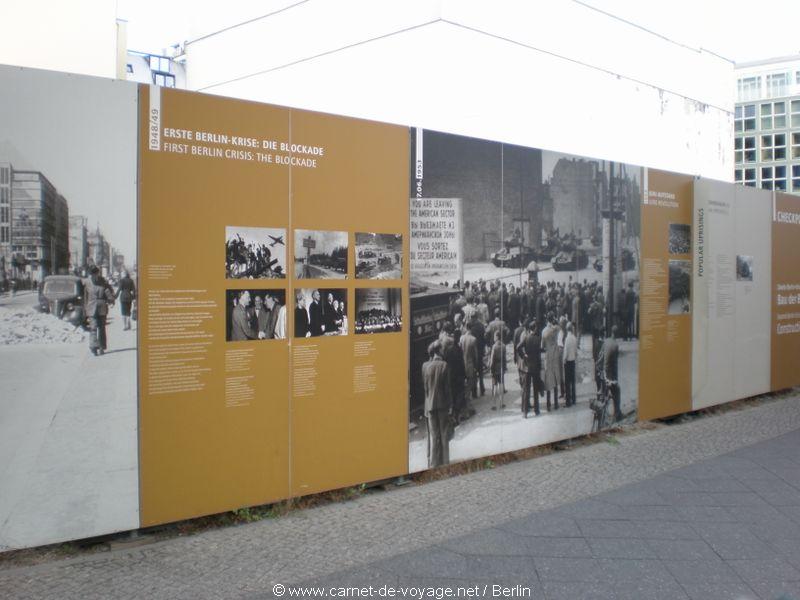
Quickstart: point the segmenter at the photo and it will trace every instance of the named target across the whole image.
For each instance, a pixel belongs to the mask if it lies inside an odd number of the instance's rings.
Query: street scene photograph
[[[334,289],[310,288],[294,289],[295,297],[295,309],[294,334],[295,338],[347,335],[348,331],[348,321],[346,304],[347,296],[347,290],[342,288]]]
[[[226,341],[231,342],[240,341],[286,339],[286,310],[285,303],[286,291],[282,289],[231,289],[226,291]]]
[[[226,279],[281,279],[286,277],[286,230],[281,228],[243,227],[228,226],[225,231]]]
[[[356,312],[354,334],[391,333],[402,331],[402,288],[360,288],[355,290]]]
[[[324,231],[297,229],[294,233],[294,256],[295,266],[294,273],[296,279],[347,279],[348,261],[348,233],[337,231]]]
[[[424,178],[418,181],[412,168],[412,185],[424,193],[414,201],[441,222],[437,198],[458,199],[445,205],[462,237],[450,246],[461,250],[457,262],[448,254],[449,270],[420,269],[411,257],[411,379],[409,464],[411,472],[448,463],[555,441],[636,419],[638,394],[638,338],[641,171],[639,167],[417,129],[412,135],[423,135]],[[422,215],[416,227],[412,216],[412,234],[430,231]]]
[[[672,315],[679,314],[687,314],[691,312],[691,261],[687,260],[669,260],[668,273],[668,288],[669,292],[668,313]]]
[[[355,275],[357,279],[401,279],[403,266],[403,244],[402,235],[397,234],[364,233],[356,232],[355,237]]]
[[[138,304],[136,181],[136,149],[129,142],[136,134],[135,89],[118,87],[109,81],[78,82],[63,74],[26,71],[1,67],[6,90],[0,97],[0,382],[0,464],[5,474],[0,495],[0,549],[18,546],[18,540],[41,543],[138,526],[137,389],[136,363]],[[110,105],[110,112],[95,110],[95,98],[99,96]],[[47,101],[56,93],[59,102]]]
[[[736,275],[738,281],[744,281],[753,282],[753,256],[741,255],[737,255],[736,260]]]

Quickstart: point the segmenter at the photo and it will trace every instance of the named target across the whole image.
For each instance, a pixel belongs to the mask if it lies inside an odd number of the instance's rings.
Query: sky
[[[744,62],[800,53],[800,38],[796,34],[797,24],[800,20],[800,0],[671,0],[667,2],[650,0],[539,0],[544,7],[547,2],[577,2],[611,14],[691,47],[705,49],[736,62]],[[118,17],[128,20],[128,45],[131,50],[158,53],[172,45],[296,4],[299,0],[235,0],[225,3],[207,0],[117,0]],[[334,0],[309,0],[330,2]]]

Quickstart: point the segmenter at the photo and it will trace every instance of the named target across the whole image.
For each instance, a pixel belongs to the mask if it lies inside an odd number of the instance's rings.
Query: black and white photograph
[[[640,167],[428,131],[414,130],[411,147],[423,147],[422,168],[412,160],[410,188],[422,193],[420,205],[435,208],[449,204],[435,199],[459,199],[462,238],[448,248],[460,248],[463,279],[453,279],[453,273],[416,272],[414,259],[410,264],[411,356],[409,434],[409,467],[411,471],[556,441],[637,419],[641,172]],[[430,228],[412,223],[411,236]],[[443,377],[449,379],[449,386],[440,385]]]
[[[401,279],[403,266],[402,262],[403,250],[403,244],[402,235],[398,234],[364,233],[356,232],[355,237],[355,278],[360,279],[373,279],[386,280]]]
[[[0,395],[0,551],[138,528],[137,359],[138,302],[136,153],[137,119],[137,87],[128,83],[0,66],[3,92],[0,96]]]
[[[741,255],[737,255],[736,260],[736,273],[737,281],[753,282],[753,256]]]
[[[691,262],[688,260],[669,260],[668,290],[669,291],[668,314],[672,315],[683,314],[689,314],[691,310]]]
[[[277,340],[286,339],[286,291],[282,289],[228,289],[226,293],[226,342],[248,341]]]
[[[355,290],[356,312],[354,334],[393,333],[402,331],[402,293],[401,288],[361,288]]]
[[[294,338],[348,335],[347,301],[347,290],[341,288],[333,289],[311,288],[295,289],[295,305]]]
[[[348,268],[348,233],[337,231],[325,231],[297,229],[294,233],[294,243],[295,279],[346,279]]]
[[[225,231],[226,273],[226,279],[282,279],[286,277],[286,229],[254,227],[228,226]]]
[[[668,240],[669,246],[669,254],[674,255],[680,255],[689,254],[691,250],[691,227],[689,224],[669,223],[669,236]]]

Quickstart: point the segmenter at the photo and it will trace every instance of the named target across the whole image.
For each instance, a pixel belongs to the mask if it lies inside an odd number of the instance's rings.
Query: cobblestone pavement
[[[357,500],[293,513],[283,518],[217,530],[140,547],[28,567],[0,570],[0,598],[268,598],[275,583],[288,585],[306,582],[454,585],[477,581],[530,586],[533,598],[776,598],[781,591],[800,597],[800,398],[796,393],[763,404],[599,443],[420,486],[408,486],[386,493],[371,494]]]

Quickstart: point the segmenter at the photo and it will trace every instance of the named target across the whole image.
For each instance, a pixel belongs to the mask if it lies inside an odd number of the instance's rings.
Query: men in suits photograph
[[[526,419],[530,406],[531,391],[533,394],[533,409],[536,416],[540,414],[539,398],[543,393],[543,383],[541,378],[542,356],[541,339],[536,321],[532,319],[528,324],[529,335],[523,337],[518,349],[518,353],[525,362],[526,370],[525,379],[522,394],[523,413]]]
[[[311,337],[311,332],[309,320],[309,314],[306,308],[306,301],[302,291],[296,291],[296,297],[295,320],[295,330],[294,328],[295,337]]]
[[[333,294],[328,292],[326,301],[323,312],[324,333],[336,332],[338,329],[336,322],[338,317],[338,311],[334,304],[334,299]]]
[[[319,290],[314,290],[312,294],[312,301],[309,307],[308,313],[309,321],[309,329],[311,337],[323,335],[324,330],[324,326],[322,306],[320,302],[320,294]]]
[[[250,295],[249,290],[241,290],[238,294],[238,301],[232,311],[230,341],[242,341],[254,339],[258,339],[258,332],[252,327],[251,320],[251,314],[249,313]]]
[[[449,463],[449,444],[448,433],[450,414],[452,407],[452,397],[448,367],[442,355],[442,346],[438,340],[431,343],[428,348],[429,360],[422,365],[422,376],[425,394],[424,414],[427,419],[428,439],[428,466],[432,468]]]
[[[270,314],[268,310],[264,308],[264,301],[260,295],[256,295],[254,298],[254,306],[251,313],[251,325],[257,335],[258,339],[263,339],[271,337],[267,333]]]

